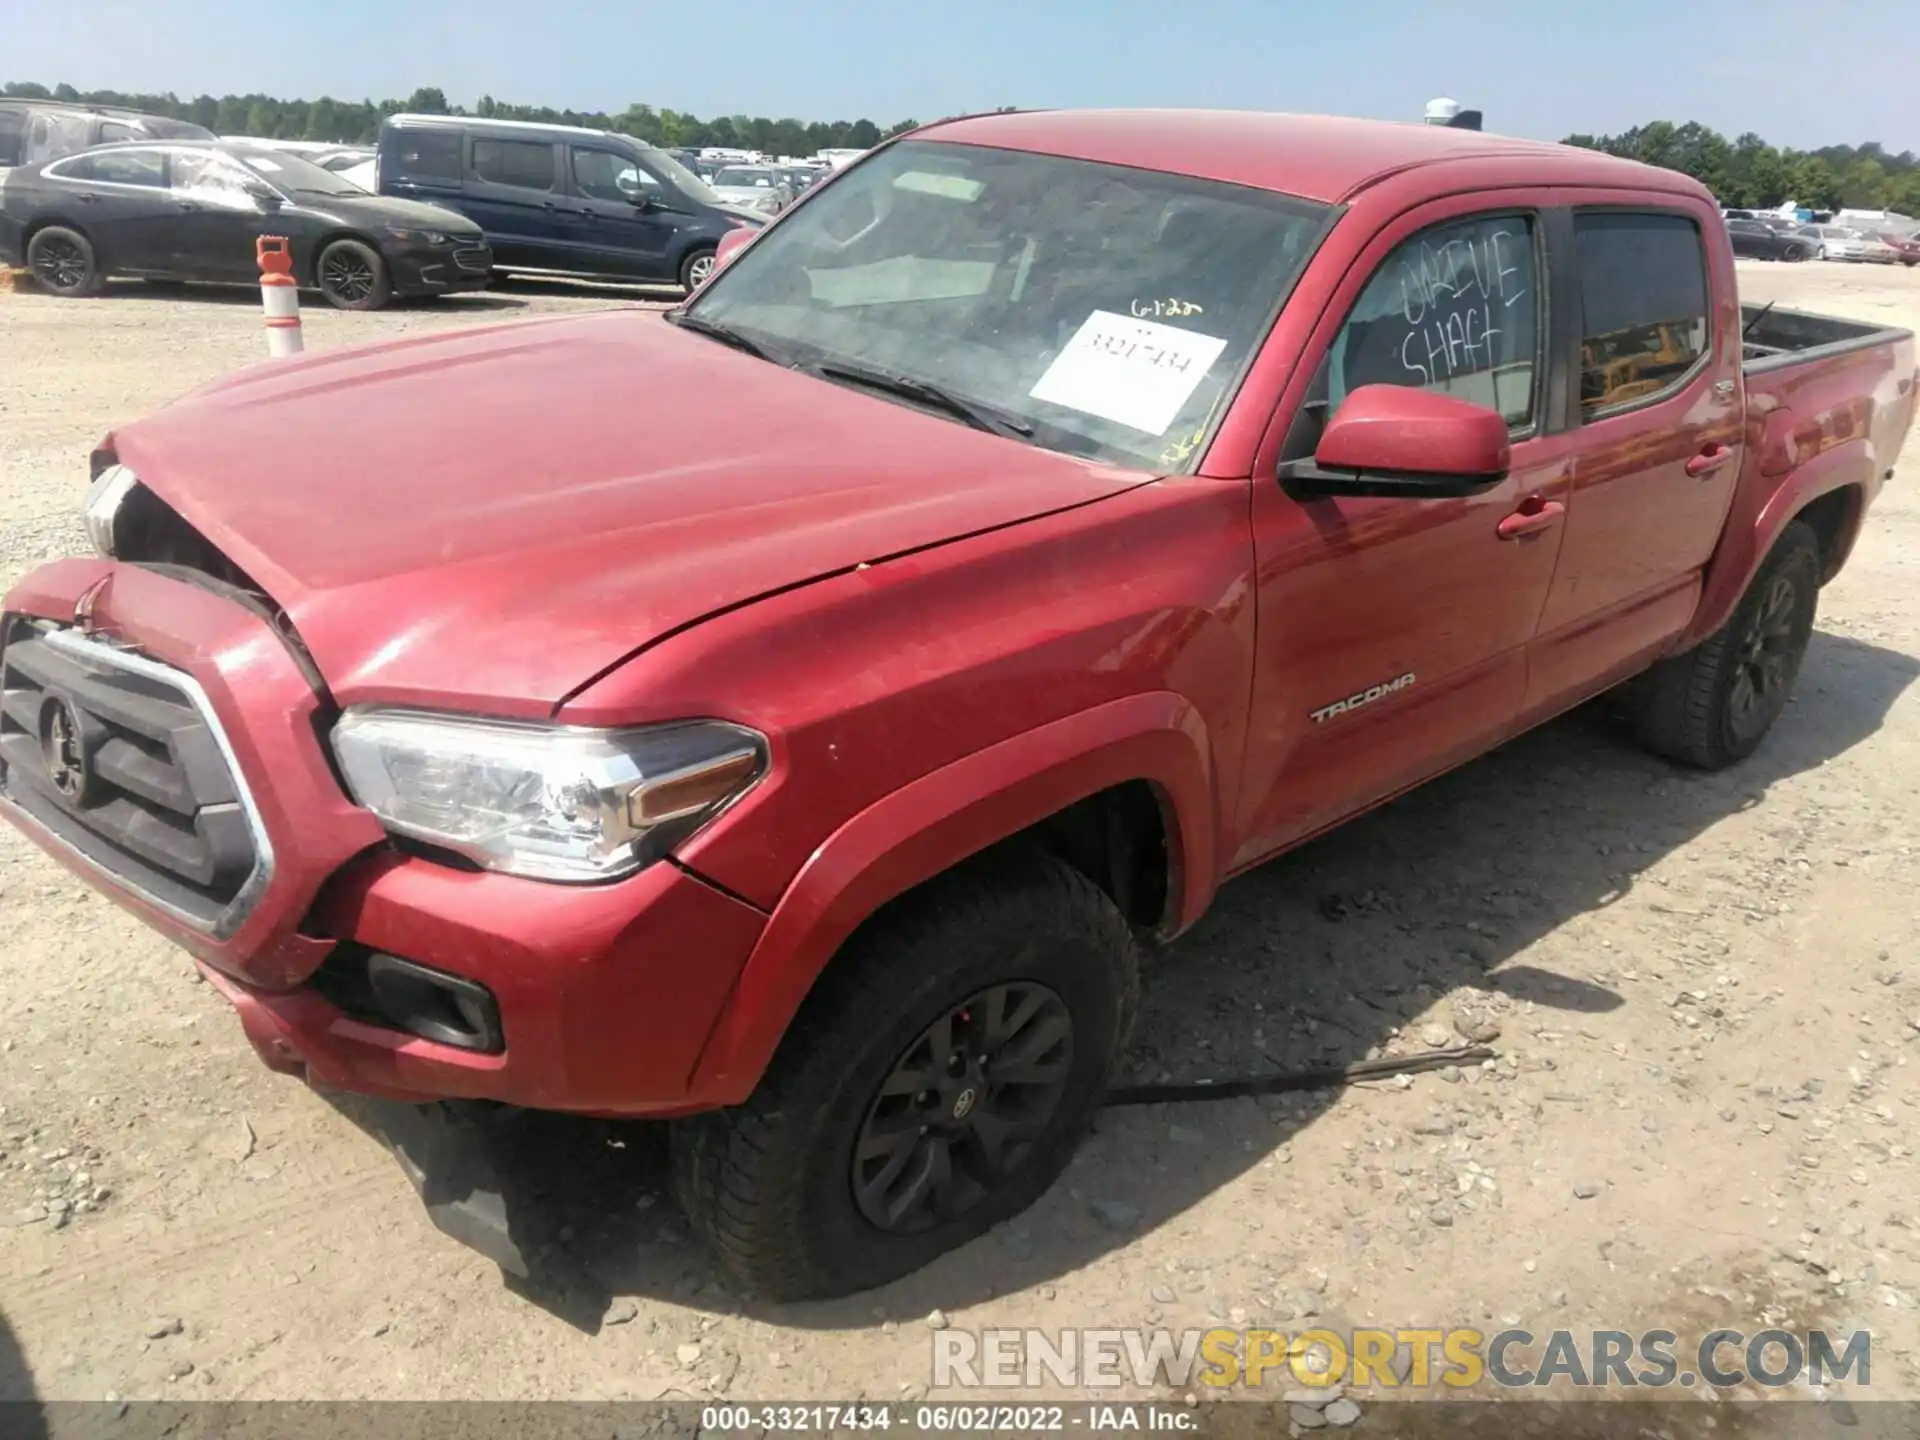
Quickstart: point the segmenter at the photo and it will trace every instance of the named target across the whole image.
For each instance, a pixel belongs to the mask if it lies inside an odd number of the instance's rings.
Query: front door
[[[572,228],[581,268],[609,276],[674,281],[669,254],[676,227],[676,214],[668,207],[674,197],[659,180],[630,157],[606,148],[577,145],[570,147]]]
[[[1623,199],[1621,206],[1577,207],[1572,219],[1580,321],[1579,440],[1566,538],[1536,645],[1528,711],[1549,713],[1640,664],[1682,632],[1694,615],[1705,566],[1716,550],[1744,458],[1740,323],[1734,277],[1721,249],[1703,243],[1711,208],[1676,199],[1668,211]]]
[[[1512,209],[1473,212],[1467,200],[1440,201],[1400,218],[1365,251],[1338,291],[1303,360],[1314,368],[1305,404],[1288,429],[1280,460],[1310,457],[1321,426],[1350,391],[1367,384],[1414,385],[1494,408],[1508,420],[1512,439],[1512,469],[1499,484],[1464,498],[1294,498],[1269,471],[1253,478],[1253,523],[1258,582],[1255,674],[1236,869],[1486,749],[1512,726],[1525,696],[1527,657],[1561,545],[1570,446],[1549,400],[1545,244],[1540,210],[1519,194]]]
[[[264,228],[257,186],[236,163],[216,151],[182,148],[171,151],[169,181],[172,214],[167,225],[170,271],[189,278],[212,281],[242,281],[258,279],[256,242]]]

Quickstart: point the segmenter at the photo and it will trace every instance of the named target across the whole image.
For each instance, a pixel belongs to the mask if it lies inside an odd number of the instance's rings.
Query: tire
[[[1782,259],[1790,263],[1803,262],[1807,257],[1806,250],[1802,247],[1795,245],[1786,247],[1782,254]]]
[[[1701,770],[1719,770],[1745,759],[1756,750],[1786,705],[1807,647],[1816,614],[1822,564],[1817,538],[1808,526],[1796,520],[1787,525],[1725,625],[1692,650],[1660,662],[1626,687],[1626,713],[1640,743],[1656,753]]]
[[[678,276],[680,286],[690,294],[710,276],[714,268],[716,253],[715,247],[701,247],[690,252],[682,261]]]
[[[734,1278],[767,1299],[783,1301],[847,1295],[897,1279],[1025,1209],[1059,1177],[1102,1097],[1138,1006],[1137,952],[1129,926],[1110,900],[1080,873],[1047,856],[982,856],[884,909],[854,936],[809,996],[752,1096],[738,1107],[674,1121],[671,1140],[674,1187],[689,1221]],[[1005,1165],[991,1166],[984,1138],[997,1129]],[[942,1033],[953,1046],[960,1071],[938,1065]],[[1011,1023],[1030,1010],[1032,1016],[994,1039],[995,1019]],[[966,1054],[976,1042],[988,1058],[977,1068]],[[1009,1082],[1014,1064],[1030,1078]],[[916,1194],[937,1203],[916,1209]]]
[[[314,270],[318,287],[331,306],[346,311],[369,311],[382,308],[392,297],[390,274],[384,260],[374,248],[361,241],[343,238],[330,243],[320,254]]]
[[[98,295],[104,281],[91,243],[82,232],[63,226],[48,226],[35,232],[27,247],[27,263],[37,282],[47,293],[65,298]]]

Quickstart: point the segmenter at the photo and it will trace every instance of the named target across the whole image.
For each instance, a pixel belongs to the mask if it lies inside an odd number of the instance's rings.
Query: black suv
[[[31,99],[0,98],[0,168],[39,164],[106,143],[147,140],[210,140],[215,136],[201,125],[127,109]]]
[[[381,194],[427,201],[459,210],[482,228],[493,251],[495,274],[521,273],[674,283],[691,290],[706,280],[720,239],[736,228],[759,228],[766,216],[728,204],[669,153],[620,133],[557,125],[429,115],[396,115],[383,122],[378,142],[377,187]]]

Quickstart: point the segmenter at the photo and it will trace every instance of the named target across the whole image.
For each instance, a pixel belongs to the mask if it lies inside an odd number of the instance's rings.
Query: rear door
[[[1485,192],[1430,203],[1400,216],[1372,241],[1341,283],[1302,356],[1312,378],[1282,444],[1263,446],[1251,487],[1258,584],[1254,694],[1236,869],[1490,747],[1513,726],[1524,696],[1528,649],[1549,589],[1561,540],[1569,461],[1564,383],[1556,388],[1549,337],[1545,191],[1513,191],[1496,201]],[[1349,392],[1371,383],[1438,390],[1495,410],[1508,420],[1513,456],[1506,480],[1462,498],[1294,497],[1275,476],[1274,464],[1312,455],[1321,426]],[[1518,513],[1538,522],[1503,538],[1502,522]]]
[[[559,270],[580,269],[573,218],[564,212],[558,169],[566,148],[544,139],[497,138],[477,135],[470,137],[464,209],[488,234],[497,264]]]
[[[93,245],[100,266],[108,272],[161,273],[168,271],[169,225],[173,215],[166,186],[166,156],[157,148],[131,148],[79,154],[49,166],[43,171],[49,207],[79,228]]]
[[[1704,567],[1717,546],[1741,467],[1744,403],[1741,385],[1738,305],[1729,249],[1707,241],[1719,219],[1708,206],[1673,197],[1619,195],[1572,210],[1569,260],[1577,276],[1579,428],[1566,537],[1544,615],[1529,688],[1529,711],[1558,709],[1637,667],[1683,631],[1695,611]]]
[[[584,268],[598,274],[641,279],[674,280],[669,254],[676,229],[676,215],[668,207],[678,196],[636,160],[610,147],[576,144],[568,146],[569,195],[566,200],[575,249]]]

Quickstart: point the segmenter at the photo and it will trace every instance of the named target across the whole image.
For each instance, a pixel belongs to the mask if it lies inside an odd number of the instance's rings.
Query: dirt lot
[[[766,1310],[727,1293],[662,1194],[656,1130],[541,1121],[516,1142],[513,1184],[550,1241],[534,1284],[515,1284],[431,1227],[395,1163],[339,1106],[260,1067],[226,1008],[177,953],[7,831],[0,843],[0,1386],[51,1397],[900,1398],[930,1381],[929,1311],[960,1327],[1290,1322],[1316,1314],[1360,1324],[1761,1330],[1768,1323],[1872,1328],[1874,1394],[1920,1398],[1919,967],[1915,848],[1920,845],[1920,441],[1915,441],[1842,578],[1827,592],[1797,701],[1756,760],[1719,777],[1681,773],[1620,744],[1591,716],[1570,717],[1237,884],[1152,970],[1136,1071],[1182,1078],[1352,1060],[1437,1039],[1460,1005],[1498,1020],[1497,1064],[1285,1100],[1113,1110],[1055,1190],[1025,1216],[903,1284],[840,1304]],[[0,584],[83,541],[75,520],[89,446],[110,427],[263,352],[255,300],[133,291],[89,303],[0,294]],[[1920,328],[1920,273],[1812,265],[1742,268],[1747,296]],[[366,316],[307,311],[308,348],[627,301],[627,296],[527,289]],[[25,1372],[7,1373],[8,1326]]]

